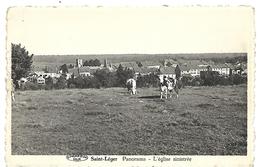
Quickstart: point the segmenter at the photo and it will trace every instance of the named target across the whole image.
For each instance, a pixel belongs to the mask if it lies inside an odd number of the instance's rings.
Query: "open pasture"
[[[197,87],[187,87],[181,90],[179,99],[159,99],[159,89],[153,88],[137,88],[138,94],[130,96],[125,88],[89,89],[75,89],[55,90],[47,91],[43,90],[33,91],[16,91],[16,100],[12,105],[12,126],[11,130],[12,140],[12,154],[17,155],[63,155],[77,153],[89,155],[91,154],[100,155],[110,154],[121,155],[239,155],[247,155],[247,92],[246,85],[239,85],[237,86]]]

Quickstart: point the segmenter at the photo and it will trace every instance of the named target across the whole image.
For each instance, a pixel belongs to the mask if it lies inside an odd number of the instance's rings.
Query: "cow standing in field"
[[[163,81],[161,81],[160,86],[160,99],[164,98],[163,97],[164,94],[165,98],[166,99],[167,99],[168,93],[168,91],[169,81],[166,76],[164,76],[163,79]]]
[[[180,97],[179,96],[179,89],[178,80],[176,79],[170,79],[168,87],[169,95],[170,93],[170,97],[171,99],[174,92],[176,93],[176,98]]]
[[[11,97],[12,101],[15,101],[15,94],[14,93],[15,89],[15,85],[12,79],[11,84]]]
[[[128,79],[126,82],[126,86],[128,90],[128,91],[131,95],[135,95],[136,93],[136,80],[132,78]]]
[[[179,96],[179,91],[178,80],[176,79],[172,79],[174,78],[168,79],[165,75],[162,82],[161,80],[160,91],[160,99],[164,98],[163,97],[163,94],[166,100],[168,97],[168,93],[170,96],[171,99],[174,91],[176,94],[176,98],[180,97]]]
[[[173,79],[169,80],[168,85],[168,92],[171,99],[172,97],[175,85],[175,81],[176,80]]]

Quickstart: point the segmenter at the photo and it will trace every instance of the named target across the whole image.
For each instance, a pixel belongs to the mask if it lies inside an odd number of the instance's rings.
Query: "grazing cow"
[[[126,83],[126,84],[128,91],[131,95],[135,95],[136,93],[136,80],[132,78],[131,78],[127,80]]]

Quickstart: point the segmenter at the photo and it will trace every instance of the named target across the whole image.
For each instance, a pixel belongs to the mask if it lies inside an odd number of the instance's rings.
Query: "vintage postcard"
[[[92,167],[101,166],[154,167],[196,166],[219,167],[247,167],[253,165],[254,137],[253,121],[254,107],[254,8],[239,5],[238,7],[12,7],[7,10],[7,87],[8,95],[6,116],[6,160],[8,167],[60,166],[65,167],[78,166]]]

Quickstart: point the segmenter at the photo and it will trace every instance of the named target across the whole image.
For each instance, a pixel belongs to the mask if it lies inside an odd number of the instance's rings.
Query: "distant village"
[[[246,62],[226,63],[216,63],[210,60],[209,61],[201,60],[186,60],[182,59],[176,60],[168,58],[161,61],[149,61],[149,60],[141,62],[138,61],[134,62],[126,62],[114,63],[105,59],[104,62],[97,66],[84,65],[82,59],[76,59],[74,64],[65,65],[68,70],[66,72],[62,71],[61,67],[54,67],[56,68],[46,66],[45,69],[38,70],[34,69],[26,78],[21,78],[20,82],[34,81],[41,85],[45,84],[46,78],[50,77],[54,79],[65,75],[67,80],[68,78],[81,76],[84,77],[91,77],[98,70],[103,69],[107,69],[112,72],[116,71],[121,63],[123,68],[127,68],[134,71],[135,77],[141,76],[148,75],[152,73],[158,75],[159,79],[165,76],[175,78],[175,67],[179,66],[182,76],[200,77],[202,71],[214,71],[218,73],[218,75],[225,76],[230,76],[234,74],[237,74],[245,76],[247,75],[247,66]]]

